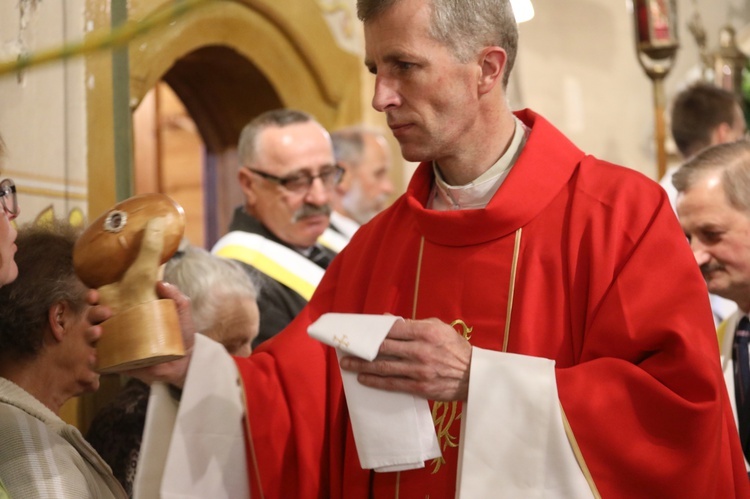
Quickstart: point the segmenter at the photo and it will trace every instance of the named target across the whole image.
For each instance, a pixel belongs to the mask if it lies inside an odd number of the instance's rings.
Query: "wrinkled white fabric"
[[[433,459],[441,456],[428,401],[410,394],[384,391],[364,386],[358,382],[356,373],[341,370],[342,379],[354,437],[361,466],[365,469],[386,472],[423,468],[425,460]],[[323,315],[307,329],[310,336],[337,349],[338,357],[352,355],[371,361],[376,357],[380,346],[394,323],[401,318],[387,315],[344,314],[331,313]]]

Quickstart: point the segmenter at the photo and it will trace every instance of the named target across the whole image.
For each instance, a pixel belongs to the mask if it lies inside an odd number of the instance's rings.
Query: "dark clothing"
[[[259,334],[253,342],[253,348],[280,332],[302,309],[307,304],[307,300],[290,288],[267,276],[250,265],[240,262],[259,286],[257,303],[260,311],[260,319]],[[242,231],[259,235],[276,243],[280,244],[296,251],[294,247],[280,240],[255,218],[245,212],[244,207],[238,207],[235,211],[228,231]],[[308,258],[322,268],[326,269],[335,255],[332,251],[317,244]]]
[[[124,488],[129,497],[133,497],[133,487],[144,427],[149,395],[149,386],[134,378],[129,380],[123,388],[113,400],[99,411],[92,422],[86,438],[91,445],[111,468],[114,475]]]

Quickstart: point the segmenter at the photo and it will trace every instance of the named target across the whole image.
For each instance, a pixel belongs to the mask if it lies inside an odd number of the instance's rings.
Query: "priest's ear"
[[[498,86],[502,87],[503,78],[507,61],[507,53],[503,48],[496,46],[490,46],[484,48],[479,55],[479,70],[478,93],[481,95],[489,93]]]
[[[249,206],[253,206],[255,204],[257,197],[255,190],[257,187],[258,177],[247,167],[244,166],[238,169],[238,178],[239,184],[245,198],[246,202]]]

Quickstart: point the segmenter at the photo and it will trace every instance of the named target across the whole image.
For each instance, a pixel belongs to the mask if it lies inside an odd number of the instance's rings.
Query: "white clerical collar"
[[[430,199],[429,208],[441,211],[467,209],[481,209],[487,205],[507,176],[526,142],[530,129],[515,116],[515,128],[513,137],[507,150],[491,167],[474,180],[462,186],[452,186],[446,183],[436,163],[432,162],[435,176],[435,181]]]

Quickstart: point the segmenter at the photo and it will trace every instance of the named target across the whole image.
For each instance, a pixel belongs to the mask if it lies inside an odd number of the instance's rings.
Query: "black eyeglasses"
[[[19,213],[18,205],[17,201],[16,188],[13,180],[6,178],[0,182],[0,201],[5,211],[12,216],[17,216]]]
[[[291,192],[300,194],[308,191],[316,178],[320,179],[326,189],[330,189],[339,183],[344,172],[343,168],[337,165],[323,166],[317,175],[313,175],[307,171],[303,171],[286,177],[278,177],[262,171],[248,167],[245,167],[249,170],[265,179],[281,186]]]

